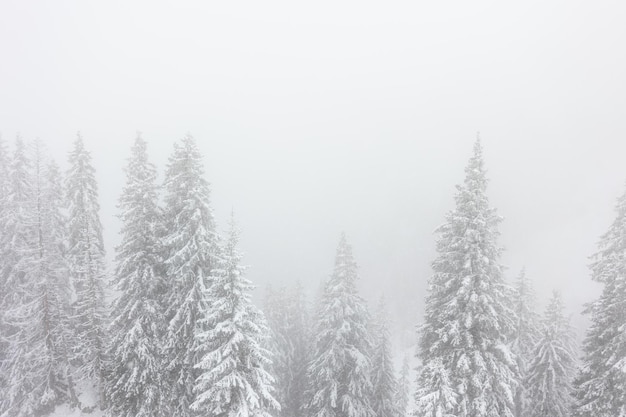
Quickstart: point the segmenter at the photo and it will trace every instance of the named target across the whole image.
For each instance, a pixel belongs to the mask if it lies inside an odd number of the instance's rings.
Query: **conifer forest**
[[[109,275],[106,265],[96,176],[89,151],[78,134],[68,155],[68,168],[64,173],[46,154],[44,143],[17,138],[11,148],[0,142],[2,257],[1,416],[47,416],[60,407],[68,412],[113,416],[311,416],[315,417],[490,416],[622,416],[626,411],[625,348],[622,335],[625,324],[626,285],[622,281],[626,236],[626,196],[617,200],[617,217],[600,242],[591,269],[593,279],[604,285],[600,298],[590,303],[586,312],[591,321],[579,358],[575,334],[559,292],[555,290],[543,312],[537,310],[532,281],[523,269],[513,281],[505,280],[498,241],[500,218],[489,202],[482,142],[477,139],[454,198],[454,208],[445,215],[445,221],[436,231],[436,253],[425,301],[425,316],[418,329],[416,380],[411,380],[408,360],[397,370],[385,297],[372,308],[358,292],[359,273],[353,249],[345,233],[339,236],[332,272],[311,300],[299,285],[267,289],[262,307],[252,302],[253,283],[246,277],[236,217],[232,214],[225,234],[218,232],[202,156],[192,135],[177,141],[166,165],[162,184],[157,183],[157,167],[150,161],[147,142],[139,134],[132,145],[118,204],[122,239],[115,251],[114,268]]]
[[[617,0],[501,2],[486,0],[432,2],[405,0],[232,1],[4,0],[0,2],[0,417],[626,417],[626,53],[626,2]]]

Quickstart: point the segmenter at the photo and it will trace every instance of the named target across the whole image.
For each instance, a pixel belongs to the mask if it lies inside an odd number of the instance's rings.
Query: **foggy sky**
[[[79,129],[92,153],[100,181],[101,213],[110,260],[117,240],[116,204],[124,181],[122,170],[137,130],[148,140],[151,159],[163,170],[174,141],[192,132],[206,158],[207,176],[212,185],[212,203],[221,229],[233,207],[243,232],[242,245],[251,278],[262,290],[266,283],[289,283],[299,280],[312,292],[331,271],[340,231],[347,231],[360,267],[364,295],[373,300],[384,290],[401,326],[410,329],[419,321],[435,245],[434,230],[453,206],[454,185],[461,183],[477,132],[483,138],[491,203],[505,219],[500,227],[507,275],[512,279],[525,264],[543,302],[554,287],[560,289],[570,312],[576,315],[598,294],[598,286],[590,281],[587,265],[599,238],[614,218],[613,206],[626,181],[626,53],[626,5],[623,1],[427,2],[401,1],[232,2],[76,1],[0,1],[0,131],[9,143],[19,131],[26,140],[40,138],[62,166]]]

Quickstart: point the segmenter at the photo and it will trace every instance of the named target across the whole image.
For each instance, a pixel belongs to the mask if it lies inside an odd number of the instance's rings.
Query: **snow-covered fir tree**
[[[419,379],[416,416],[425,417],[448,415],[467,417],[511,417],[515,414],[513,396],[519,381],[515,358],[508,345],[514,326],[513,312],[508,304],[510,291],[502,279],[502,268],[499,263],[501,250],[497,243],[499,218],[489,204],[486,192],[487,182],[481,143],[478,139],[474,146],[474,153],[465,169],[466,176],[463,184],[457,187],[455,198],[455,209],[447,214],[445,223],[438,228],[437,257],[433,263],[434,273],[429,282],[429,292],[426,302],[425,322],[421,327],[418,355],[423,365]]]
[[[196,353],[203,355],[195,367],[201,373],[194,384],[195,400],[191,408],[200,414],[227,417],[270,417],[273,411],[281,408],[273,396],[273,379],[266,369],[270,363],[269,354],[262,346],[269,331],[263,315],[252,303],[250,298],[253,287],[250,281],[244,277],[244,268],[241,264],[241,256],[238,250],[239,232],[231,219],[231,228],[227,242],[222,251],[222,258],[215,269],[214,281],[210,287],[202,286],[201,291],[207,293],[206,299],[211,303],[203,311],[203,316],[199,319],[204,329],[197,334]]]
[[[559,292],[554,292],[544,315],[542,334],[534,350],[533,360],[529,363],[525,382],[526,386],[527,406],[525,413],[528,417],[570,417],[572,400],[571,393],[571,382],[576,370],[575,348],[575,338],[573,330],[563,312],[563,305]]]
[[[307,407],[309,417],[374,417],[374,412],[371,405],[372,390],[371,377],[371,364],[368,356],[372,345],[368,329],[369,318],[365,302],[358,294],[356,285],[358,277],[357,266],[352,253],[352,249],[348,242],[342,233],[336,255],[334,271],[325,286],[318,313],[312,358],[308,369],[309,381],[309,399]]]
[[[602,284],[603,288],[599,299],[588,305],[584,312],[590,316],[591,324],[584,339],[582,364],[574,383],[574,395],[576,399],[573,414],[578,417],[605,417],[626,416],[626,338],[623,333],[626,326],[626,254],[626,193],[618,199],[616,207],[617,216],[606,233],[602,237],[599,243],[599,251],[594,255],[591,267],[592,279]]]
[[[15,340],[18,336],[19,330],[19,324],[7,316],[9,311],[13,311],[24,303],[26,299],[25,291],[25,272],[21,261],[33,240],[33,236],[29,208],[32,208],[32,189],[31,166],[23,140],[18,136],[15,141],[15,146],[11,157],[7,159],[7,166],[4,171],[8,176],[4,184],[6,193],[2,202],[2,235],[0,235],[0,286],[0,306],[2,333],[1,341],[3,348],[3,360],[0,364],[0,374],[4,380],[7,388],[0,390],[0,412],[6,411],[10,406],[11,398],[16,398],[19,394],[11,392],[12,378],[10,373],[18,371],[13,365],[20,360],[14,356],[20,353],[15,350]]]
[[[30,240],[29,248],[24,248],[18,266],[24,275],[19,302],[13,304],[7,312],[6,319],[17,330],[9,339],[11,355],[8,362],[8,376],[11,383],[6,392],[9,401],[3,415],[10,416],[27,416],[40,415],[51,412],[57,404],[69,400],[74,402],[73,387],[69,372],[68,349],[68,320],[70,292],[65,254],[65,231],[66,221],[61,211],[63,196],[58,171],[55,165],[45,166],[41,144],[36,142],[33,163],[31,199],[23,208],[28,219],[24,232],[28,233]]]
[[[273,352],[271,372],[275,380],[275,397],[281,405],[280,415],[287,417],[300,415],[303,410],[307,385],[307,365],[309,361],[311,336],[308,309],[302,287],[298,282],[293,288],[287,289],[283,287],[276,289],[268,288],[264,309],[272,335],[269,345],[269,350]]]
[[[451,378],[449,369],[443,363],[442,358],[435,357],[422,366],[419,370],[415,395],[415,403],[416,407],[413,411],[413,416],[418,417],[450,417],[467,416],[467,414],[457,414],[454,410],[458,408],[460,395],[456,391]]]
[[[515,326],[511,346],[513,351],[517,357],[517,362],[520,375],[521,383],[515,393],[515,415],[518,417],[525,417],[527,408],[525,390],[525,384],[527,372],[527,367],[534,358],[534,353],[535,346],[540,336],[540,329],[539,316],[535,310],[535,295],[532,283],[526,275],[525,269],[523,269],[518,276],[514,284],[512,303],[515,315]]]
[[[410,389],[411,385],[410,374],[409,355],[405,355],[403,359],[402,365],[399,376],[398,381],[398,390],[395,397],[395,401],[397,405],[399,412],[399,416],[404,417],[408,415],[410,400]]]
[[[372,364],[372,384],[373,388],[371,400],[373,409],[376,417],[401,417],[399,405],[395,400],[398,392],[398,383],[394,371],[390,342],[390,334],[388,313],[384,297],[381,297],[373,325],[373,330],[372,337],[373,345],[371,362]]]
[[[105,301],[105,284],[106,280],[105,255],[102,233],[102,227],[99,216],[98,189],[90,153],[86,150],[82,137],[78,134],[69,157],[69,168],[66,178],[66,189],[69,205],[69,223],[68,252],[67,256],[71,279],[75,293],[75,300],[73,304],[73,326],[74,330],[73,347],[73,360],[78,366],[78,378],[93,384],[98,396],[98,407],[105,408],[105,328],[108,316]]]
[[[287,288],[283,286],[276,288],[270,284],[266,289],[263,306],[263,311],[267,321],[271,336],[266,339],[266,349],[272,353],[272,362],[269,367],[269,371],[274,380],[274,386],[275,390],[274,397],[281,405],[280,415],[284,415],[287,411],[285,405],[288,400],[288,381],[291,374],[289,353],[290,349],[289,336],[287,330],[288,313],[286,307],[288,298],[287,293]]]
[[[7,274],[4,255],[5,255],[5,248],[8,244],[7,224],[6,223],[8,214],[6,209],[6,205],[8,200],[9,180],[9,164],[10,160],[4,139],[0,135],[0,255],[3,257],[0,260],[0,334],[5,335],[9,334],[9,326],[4,323],[4,313],[6,310],[5,302],[7,302],[3,294],[7,294],[6,282]],[[0,337],[0,392],[7,392],[8,386],[8,381],[6,372],[2,372],[3,366],[6,360],[8,353],[8,348],[7,341]],[[4,395],[0,394],[0,413],[3,409]]]
[[[3,204],[3,235],[1,236],[2,266],[1,276],[3,285],[1,299],[4,311],[12,305],[19,305],[24,279],[24,271],[19,268],[20,260],[23,253],[27,252],[33,239],[31,219],[32,213],[28,210],[32,208],[32,183],[31,162],[28,157],[25,142],[18,136],[15,142],[15,147],[7,169],[8,179],[6,183],[6,194]]]
[[[112,305],[112,318],[109,330],[112,340],[109,347],[110,371],[107,384],[111,415],[118,417],[148,417],[169,416],[165,401],[167,394],[164,390],[163,373],[160,346],[165,333],[164,309],[161,297],[164,287],[161,265],[158,228],[161,224],[155,166],[148,161],[146,141],[139,136],[135,140],[126,170],[126,182],[119,203],[122,241],[117,250],[114,283],[119,296]]]
[[[199,341],[197,335],[206,330],[199,319],[205,316],[210,304],[205,298],[212,281],[212,269],[216,266],[219,255],[219,240],[210,203],[210,192],[209,185],[204,176],[202,157],[193,138],[189,134],[175,145],[173,153],[169,159],[165,175],[165,188],[164,231],[162,252],[166,277],[166,292],[162,300],[166,308],[166,322],[167,326],[164,347],[165,370],[170,374],[167,379],[169,408],[173,416],[182,417],[193,415],[189,405],[194,401],[193,386],[201,371],[195,367],[203,353],[197,349]]]

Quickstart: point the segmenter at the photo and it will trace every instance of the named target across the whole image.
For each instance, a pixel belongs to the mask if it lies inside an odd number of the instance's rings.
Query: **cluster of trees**
[[[359,296],[357,288],[358,274],[351,247],[343,234],[337,249],[333,273],[323,285],[312,310],[307,304],[300,285],[291,289],[281,288],[277,289],[269,288],[266,295],[265,310],[272,333],[269,349],[275,354],[271,372],[275,377],[277,398],[281,404],[280,416],[288,417],[305,415],[315,417],[399,417],[407,415],[410,395],[409,366],[406,360],[399,378],[395,374],[390,339],[389,321],[383,297],[374,317],[370,316],[365,300]]]
[[[111,416],[403,417],[410,413],[417,417],[611,417],[626,416],[626,194],[618,201],[616,219],[601,241],[592,266],[592,278],[603,285],[602,295],[585,309],[592,323],[584,341],[582,361],[578,362],[574,335],[558,292],[554,292],[542,317],[537,313],[532,285],[523,270],[512,285],[504,279],[497,240],[500,218],[489,204],[481,142],[477,141],[455,197],[455,206],[438,230],[437,253],[427,296],[424,322],[419,326],[417,381],[411,381],[408,357],[398,375],[394,370],[389,325],[384,299],[372,316],[358,292],[358,271],[351,247],[344,234],[340,239],[332,273],[310,307],[301,287],[268,289],[263,314],[251,301],[252,284],[247,280],[238,247],[239,234],[233,218],[225,239],[217,231],[201,156],[190,135],[176,143],[165,170],[164,184],[157,184],[157,168],[148,160],[146,143],[140,136],[134,141],[120,200],[121,242],[116,251],[114,272],[107,274],[99,211],[97,183],[89,155],[79,135],[69,156],[69,169],[64,176],[37,141],[29,147],[18,137],[12,155],[0,141],[0,417],[46,415],[63,402],[88,413],[98,407]]]
[[[420,337],[417,355],[421,362],[418,374],[414,415],[421,417],[567,417],[613,417],[626,415],[626,257],[626,195],[618,200],[617,218],[602,239],[592,267],[593,279],[603,284],[602,296],[586,308],[592,322],[584,342],[582,362],[578,364],[574,333],[565,314],[560,295],[555,291],[541,319],[535,311],[532,286],[523,271],[512,286],[505,282],[499,260],[501,249],[497,243],[499,218],[489,204],[486,192],[487,181],[480,141],[476,141],[472,158],[466,166],[464,183],[457,187],[454,209],[447,214],[445,223],[438,229],[437,256],[433,264],[434,273],[429,282],[425,319],[419,330]]]
[[[218,235],[211,207],[209,185],[204,177],[201,156],[193,139],[189,135],[177,143],[167,165],[163,187],[156,184],[156,167],[148,161],[146,142],[139,136],[134,143],[126,171],[126,183],[119,202],[122,240],[116,251],[115,270],[110,278],[107,273],[99,212],[97,183],[90,156],[79,135],[69,156],[69,169],[63,179],[55,163],[48,161],[39,141],[30,148],[18,137],[12,156],[0,145],[0,314],[0,415],[12,417],[46,415],[63,402],[89,413],[97,407],[114,416],[267,415],[280,407],[273,396],[272,378],[268,372],[269,352],[263,347],[267,329],[264,317],[250,301],[251,284],[245,277],[238,248],[238,231],[233,221],[225,240]]]

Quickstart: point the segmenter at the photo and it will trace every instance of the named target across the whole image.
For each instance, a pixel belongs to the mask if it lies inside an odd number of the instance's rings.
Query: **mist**
[[[590,279],[589,259],[615,216],[614,207],[626,179],[623,157],[626,146],[626,55],[622,53],[626,30],[626,4],[619,2],[526,1],[515,5],[492,1],[464,2],[319,2],[304,4],[282,1],[201,2],[91,1],[24,2],[11,0],[0,3],[0,133],[9,144],[18,134],[26,140],[40,139],[63,169],[78,131],[92,155],[98,181],[107,263],[110,269],[120,237],[118,200],[124,183],[123,169],[138,131],[148,144],[148,154],[159,170],[160,182],[174,143],[190,132],[202,154],[219,232],[224,234],[232,211],[242,231],[241,246],[259,305],[266,287],[301,283],[311,299],[333,271],[333,260],[340,233],[347,233],[359,268],[358,288],[372,306],[383,292],[389,303],[397,348],[409,349],[415,342],[415,326],[422,321],[436,239],[435,230],[454,207],[454,195],[478,135],[483,143],[490,203],[504,219],[500,228],[506,279],[512,281],[523,267],[535,286],[540,307],[545,306],[553,289],[560,290],[580,340],[589,324],[581,310],[600,294],[600,286]]]

